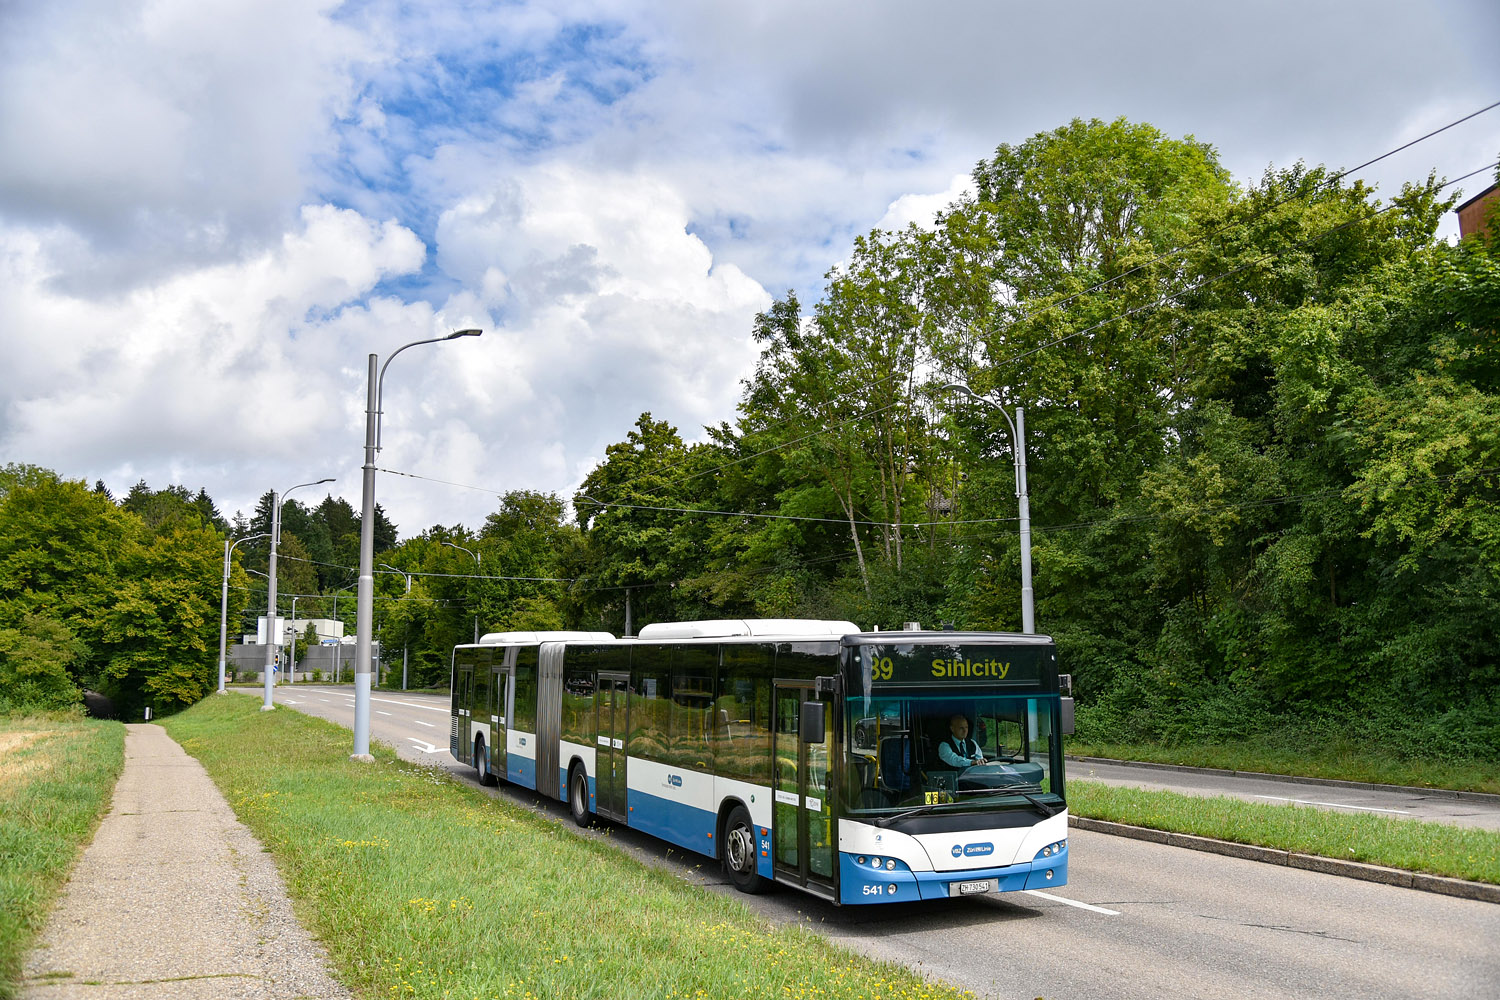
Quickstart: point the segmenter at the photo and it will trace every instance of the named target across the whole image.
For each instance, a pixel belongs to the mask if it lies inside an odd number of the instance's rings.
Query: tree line
[[[999,409],[1025,408],[1037,628],[1054,636],[1079,688],[1082,727],[1123,739],[1234,738],[1283,718],[1404,733],[1408,750],[1459,757],[1500,755],[1500,617],[1494,613],[1500,576],[1500,351],[1500,271],[1492,238],[1436,239],[1457,192],[1434,176],[1381,202],[1361,181],[1305,164],[1268,169],[1255,185],[1235,184],[1210,145],[1134,122],[1077,121],[998,150],[974,168],[974,193],[947,207],[933,227],[867,233],[810,305],[789,291],[753,322],[761,359],[743,385],[737,413],[691,442],[646,412],[572,496],[513,491],[478,529],[436,526],[402,542],[382,519],[378,561],[396,569],[377,574],[376,626],[387,649],[407,648],[419,683],[446,684],[449,649],[480,630],[568,627],[612,629],[677,618],[817,616],[888,628],[908,621],[1013,631],[1021,625],[1013,434]],[[311,595],[353,584],[358,514],[332,497],[315,508],[285,505],[281,589]],[[216,573],[223,532],[252,533],[269,523],[269,496],[251,520],[225,525],[206,499],[172,487],[172,502],[198,511]],[[78,634],[87,670],[121,671],[121,645],[97,629]],[[144,549],[190,545],[189,528],[137,514]],[[0,551],[0,627],[20,622],[7,555]],[[236,569],[242,609],[254,607],[257,582]],[[993,405],[943,388],[964,383]]]

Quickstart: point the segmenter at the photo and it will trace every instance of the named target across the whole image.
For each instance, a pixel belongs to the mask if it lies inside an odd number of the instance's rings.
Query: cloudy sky
[[[249,509],[262,492],[333,475],[333,491],[359,506],[367,355],[474,325],[484,337],[411,349],[389,368],[382,467],[427,478],[380,475],[377,496],[405,536],[435,524],[478,526],[506,489],[571,490],[645,410],[671,421],[690,439],[733,414],[740,380],[752,370],[751,317],[791,287],[808,302],[858,233],[924,219],[957,194],[978,158],[1076,117],[1127,117],[1212,143],[1240,181],[1300,159],[1348,168],[1500,99],[1500,6],[1491,1],[1118,2],[562,0],[468,3],[292,0],[0,0],[0,462],[30,462],[122,492],[138,480],[207,488],[226,514]],[[1388,195],[1432,170],[1454,178],[1500,154],[1500,108],[1365,171]]]

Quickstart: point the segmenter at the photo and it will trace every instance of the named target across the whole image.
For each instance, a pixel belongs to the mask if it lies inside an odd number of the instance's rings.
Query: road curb
[[[1431,796],[1500,804],[1500,794],[1419,786],[1410,786],[1255,772],[1097,757],[1066,755],[1065,759],[1071,762],[1104,764],[1145,769],[1220,776],[1253,778],[1287,783],[1382,791],[1384,790],[1426,794]]]
[[[1477,882],[1276,849],[1071,815],[1068,823],[1074,828],[1264,863],[1284,866],[1490,903],[1500,903],[1500,885]]]

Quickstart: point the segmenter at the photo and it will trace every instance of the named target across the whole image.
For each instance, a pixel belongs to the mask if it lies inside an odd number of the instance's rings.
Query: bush
[[[80,711],[83,699],[82,691],[67,668],[82,655],[82,645],[64,624],[44,614],[20,614],[17,628],[0,628],[0,715],[16,715]]]

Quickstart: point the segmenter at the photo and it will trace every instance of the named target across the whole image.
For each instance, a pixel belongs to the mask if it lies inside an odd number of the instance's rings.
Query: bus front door
[[[627,673],[606,673],[600,672],[596,692],[597,717],[595,810],[599,815],[619,821],[626,821],[627,805],[625,740],[626,736],[629,677]]]
[[[835,872],[829,768],[832,733],[831,706],[826,708],[823,741],[815,743],[805,742],[799,729],[802,702],[814,700],[811,682],[776,682],[774,757],[773,831],[774,867],[779,879],[803,886],[833,889]]]

